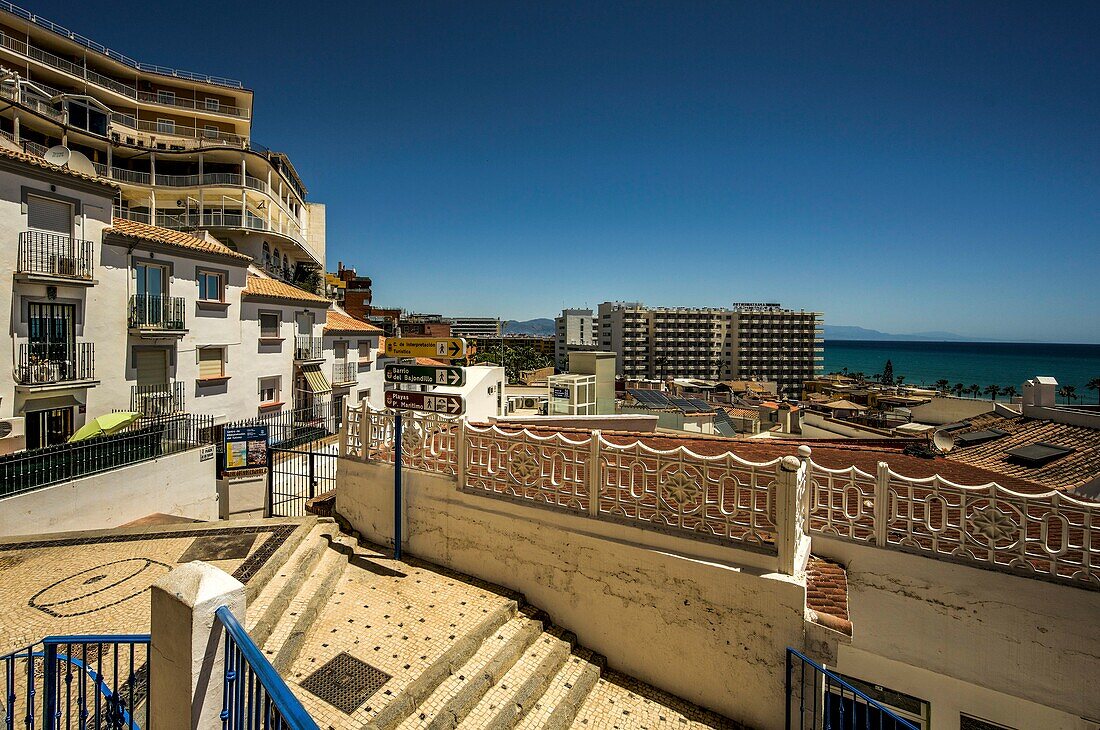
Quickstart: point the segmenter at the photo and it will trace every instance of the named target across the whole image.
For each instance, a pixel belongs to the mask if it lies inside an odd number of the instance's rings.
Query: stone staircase
[[[453,728],[580,728],[741,727],[736,724],[630,678],[606,670],[603,658],[580,646],[572,633],[559,628],[517,594],[412,558],[398,562],[340,529],[335,522],[322,517],[263,587],[249,606],[247,626],[252,636],[322,728],[364,728],[414,730],[449,730]]]

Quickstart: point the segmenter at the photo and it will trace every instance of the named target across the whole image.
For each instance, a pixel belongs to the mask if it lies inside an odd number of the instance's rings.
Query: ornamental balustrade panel
[[[465,489],[524,500],[568,511],[586,513],[589,508],[589,492],[592,436],[576,438],[561,434],[539,435],[526,430],[511,432],[492,426],[482,428],[467,424],[465,428]]]
[[[611,443],[601,438],[599,449],[599,490],[598,515],[645,525],[688,532],[728,541],[774,549],[776,532],[774,497],[780,460],[758,463],[743,460],[730,453],[717,456],[701,456],[683,447],[665,451],[657,450],[638,442],[625,447]]]
[[[1100,520],[1096,504],[1079,500],[1058,491],[1035,494],[1018,493],[995,484],[973,487],[959,485],[937,476],[921,479],[906,478],[890,471],[888,486],[889,501],[883,546],[982,564],[1003,569],[1018,570],[1042,576],[1100,585]]]
[[[363,405],[356,407],[346,404],[343,425],[343,455],[361,460],[365,458],[362,426],[366,409]]]
[[[406,468],[448,475],[455,475],[457,433],[459,429],[458,421],[434,414],[402,415],[402,466]],[[361,450],[364,460],[375,460],[393,464],[394,458],[395,416],[390,412],[371,411],[369,407],[358,430],[363,443]]]
[[[853,466],[843,469],[830,469],[807,460],[807,483],[809,491],[809,504],[808,519],[810,532],[862,542],[875,542],[875,519],[876,477]]]

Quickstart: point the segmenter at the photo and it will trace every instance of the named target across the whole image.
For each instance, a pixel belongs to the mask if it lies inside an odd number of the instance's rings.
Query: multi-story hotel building
[[[620,363],[620,375],[628,379],[681,377],[713,380],[754,378],[776,382],[781,393],[796,394],[803,380],[813,377],[823,369],[822,313],[783,309],[779,304],[739,304],[731,308],[651,308],[641,303],[607,302],[598,306],[599,347],[616,353]]]
[[[443,320],[450,324],[451,335],[455,337],[477,338],[482,337],[499,338],[502,334],[502,321],[498,318],[472,317],[450,317]]]
[[[599,339],[599,320],[593,313],[591,309],[564,309],[559,317],[555,318],[555,363],[558,369],[565,371],[568,367],[568,351],[594,350],[598,347]]]
[[[116,217],[178,230],[206,230],[231,249],[247,255],[275,277],[317,288],[323,269],[325,246],[325,206],[305,201],[306,189],[289,159],[251,140],[253,93],[239,81],[152,65],[137,61],[10,4],[0,2],[0,95],[5,103],[0,111],[0,133],[29,153],[43,155],[52,147],[63,146],[75,155],[70,167],[91,172],[118,185],[111,212]]]

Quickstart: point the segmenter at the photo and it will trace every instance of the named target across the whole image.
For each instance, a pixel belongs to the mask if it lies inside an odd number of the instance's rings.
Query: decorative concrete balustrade
[[[1100,589],[1100,503],[1077,499],[1060,492],[1021,494],[995,484],[964,486],[939,477],[911,478],[894,472],[886,462],[879,462],[874,475],[854,467],[833,469],[814,463],[808,446],[798,447],[799,455],[763,462],[745,461],[731,452],[715,456],[700,455],[685,447],[658,451],[640,440],[628,445],[614,444],[597,431],[581,433],[536,432],[514,426],[478,425],[431,415],[403,419],[402,464],[407,468],[454,476],[463,491],[533,504],[538,506],[777,554],[779,570],[792,573],[804,565],[809,535],[840,539]],[[393,462],[393,414],[369,410],[365,403],[346,410],[342,455],[366,461]]]

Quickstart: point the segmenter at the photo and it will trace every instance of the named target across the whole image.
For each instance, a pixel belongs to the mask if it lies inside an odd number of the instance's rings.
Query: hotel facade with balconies
[[[325,248],[325,206],[306,201],[306,189],[287,155],[272,151],[251,140],[253,93],[236,80],[187,72],[139,62],[4,1],[0,6],[0,95],[7,105],[0,113],[0,135],[22,150],[40,156],[58,144],[88,159],[96,175],[118,185],[111,216],[178,230],[206,230],[231,249],[246,254],[271,275],[292,283],[310,283],[323,272]]]

